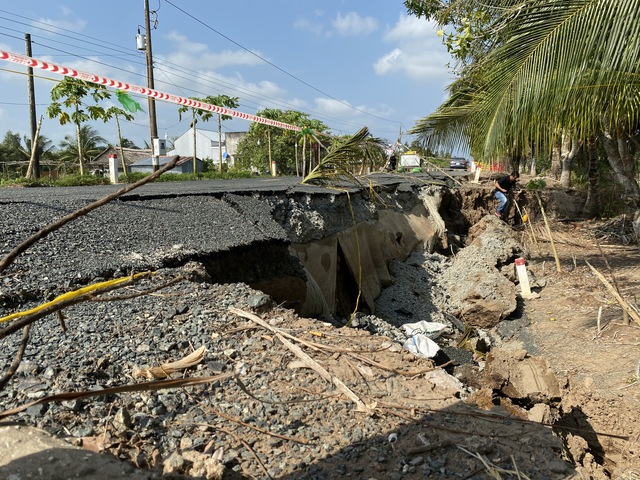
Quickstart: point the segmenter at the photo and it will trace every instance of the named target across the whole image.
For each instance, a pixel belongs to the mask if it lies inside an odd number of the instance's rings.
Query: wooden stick
[[[586,263],[597,277],[605,286],[617,301],[623,310],[627,312],[629,316],[639,324],[640,324],[640,316],[616,290],[612,284],[606,280],[606,278],[594,267],[586,260]]]
[[[552,234],[545,211],[540,198],[536,190],[535,195],[538,201],[544,221],[550,240],[555,260],[557,272],[561,274],[562,270],[560,262],[557,251]]]
[[[284,336],[293,337],[270,325],[259,317],[253,314],[241,310],[230,306],[229,310],[233,313],[253,321],[275,333],[278,339],[293,353],[304,362],[307,366],[315,371],[324,379],[329,383],[333,384],[351,400],[357,405],[357,411],[372,413],[372,410],[351,390],[338,378],[332,375],[323,367],[314,360],[299,347],[286,339]],[[308,342],[302,342],[305,344]]]

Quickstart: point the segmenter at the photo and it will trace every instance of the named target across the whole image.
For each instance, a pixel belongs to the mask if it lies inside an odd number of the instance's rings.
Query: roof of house
[[[153,157],[146,157],[148,158],[143,158],[139,160],[132,164],[132,166],[153,166]],[[159,164],[160,166],[164,165],[174,158],[174,156],[159,156]],[[179,164],[185,163],[185,162],[194,160],[192,156],[179,156]],[[196,158],[197,162],[201,162],[201,160]]]
[[[149,157],[152,153],[151,149],[141,149],[127,148],[123,147],[122,150],[124,154],[125,164],[130,165],[139,160],[146,157]],[[120,147],[110,145],[98,155],[89,163],[93,166],[108,166],[109,156],[110,155],[115,153],[120,161]]]

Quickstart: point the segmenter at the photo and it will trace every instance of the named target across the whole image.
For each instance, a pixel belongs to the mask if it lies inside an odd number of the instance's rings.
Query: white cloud
[[[37,21],[48,25],[53,30],[62,33],[66,31],[79,32],[84,30],[86,26],[86,22],[83,20],[77,17],[73,11],[67,7],[60,7],[63,18],[59,19],[47,18],[41,18]]]
[[[368,107],[364,105],[358,105],[354,106],[349,102],[345,100],[342,101],[328,98],[317,98],[314,100],[317,111],[327,116],[342,118],[344,120],[353,120],[361,117],[366,114],[384,117],[393,115],[393,109],[385,105],[375,107]]]
[[[403,74],[414,80],[423,81],[434,81],[444,85],[450,82],[451,78],[446,65],[452,60],[436,33],[436,27],[434,23],[419,19],[413,16],[401,15],[397,23],[384,34],[384,40],[395,46],[392,50],[379,57],[373,66],[376,74],[381,76],[397,73]]]
[[[305,18],[300,18],[294,22],[294,28],[298,30],[310,32],[316,35],[322,35],[325,33],[325,29],[324,25],[320,22],[314,22]]]
[[[438,43],[441,43],[439,37],[435,36],[436,26],[434,22],[418,18],[414,16],[400,15],[398,22],[389,30],[384,34],[384,40],[391,42],[399,42],[404,43],[419,40],[434,40]]]
[[[351,36],[366,35],[376,30],[378,25],[376,19],[372,17],[363,17],[355,12],[350,12],[344,15],[338,12],[336,19],[332,22],[334,27],[338,32],[340,34],[344,36]]]
[[[162,57],[168,61],[190,69],[200,70],[204,68],[218,68],[236,65],[258,65],[264,63],[257,56],[244,50],[230,51],[232,50],[226,50],[219,52],[211,52],[206,44],[190,41],[186,36],[173,31],[168,34],[168,38],[172,43],[173,51]]]
[[[402,63],[402,52],[400,49],[396,48],[379,59],[374,65],[374,69],[377,75],[384,75],[399,67],[397,66]]]

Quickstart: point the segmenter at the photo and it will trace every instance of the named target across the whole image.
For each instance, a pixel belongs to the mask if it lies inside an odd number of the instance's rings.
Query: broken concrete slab
[[[147,471],[136,470],[131,465],[114,458],[74,446],[65,440],[33,427],[8,423],[0,423],[0,435],[2,447],[0,451],[0,478],[17,480],[31,478],[37,478],[43,480],[61,480],[69,478],[91,480],[150,480],[162,477]]]
[[[506,396],[513,399],[525,399],[532,403],[543,403],[547,404],[556,401],[560,398],[560,385],[553,371],[543,357],[529,356],[526,350],[518,347],[518,343],[516,342],[508,347],[494,348],[487,356],[487,363],[485,367],[484,376],[486,382],[485,386],[500,391]]]
[[[512,261],[516,257],[521,255],[522,247],[514,236],[512,230],[503,222],[491,215],[485,217],[470,229],[468,240],[470,244],[454,258],[451,266],[440,279],[449,293],[451,309],[469,326],[481,328],[492,328],[514,311],[517,306],[515,284],[499,272],[502,266]]]

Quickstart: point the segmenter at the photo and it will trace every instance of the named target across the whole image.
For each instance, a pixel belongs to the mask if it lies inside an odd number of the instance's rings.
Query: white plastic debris
[[[417,334],[407,339],[403,345],[405,349],[419,356],[427,358],[433,358],[438,352],[440,348],[432,339],[422,334]]]
[[[421,322],[403,324],[402,328],[403,327],[407,336],[413,336],[419,334],[425,335],[432,339],[434,339],[441,335],[448,327],[448,325],[441,323],[437,322],[419,321]]]
[[[396,433],[390,433],[388,437],[388,441],[389,443],[393,443],[397,441],[398,437],[398,434]]]

